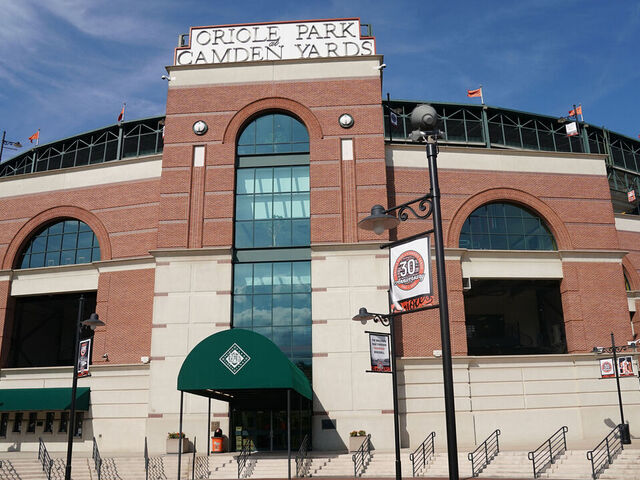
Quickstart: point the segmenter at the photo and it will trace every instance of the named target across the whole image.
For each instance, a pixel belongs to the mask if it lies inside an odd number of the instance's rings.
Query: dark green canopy
[[[313,397],[310,383],[302,371],[292,363],[274,343],[265,337],[252,331],[241,329],[231,329],[214,334],[201,341],[188,355],[183,363],[178,376],[177,387],[181,391],[226,401],[248,399],[249,395],[255,399],[256,394],[267,396],[284,392],[290,389],[309,399]]]
[[[0,389],[0,411],[61,411],[70,410],[71,396],[72,388],[25,388],[23,389]],[[89,405],[90,387],[78,387],[76,393],[76,410],[88,411]]]

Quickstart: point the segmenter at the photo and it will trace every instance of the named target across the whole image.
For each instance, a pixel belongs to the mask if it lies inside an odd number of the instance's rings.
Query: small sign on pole
[[[388,334],[369,332],[370,348],[371,370],[373,372],[380,372],[387,373],[391,372],[390,341],[390,335]]]
[[[80,377],[89,376],[89,360],[91,348],[91,339],[84,339],[79,344],[79,352],[77,370],[78,368],[77,376]]]
[[[636,199],[636,193],[634,189],[627,191],[628,202],[634,202]]]
[[[396,245],[390,248],[390,286],[391,312],[409,312],[433,304],[431,275],[430,242],[429,236],[420,238]]]
[[[621,356],[617,357],[618,363],[618,373],[619,377],[627,377],[634,376],[632,356]],[[601,378],[611,378],[615,377],[614,364],[613,358],[600,359],[600,366]]]

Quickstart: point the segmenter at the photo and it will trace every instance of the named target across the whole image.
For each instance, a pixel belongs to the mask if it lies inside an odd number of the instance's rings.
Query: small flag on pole
[[[28,138],[30,142],[31,143],[36,142],[36,146],[38,146],[39,142],[39,137],[40,129],[38,129],[36,133],[29,137]]]
[[[582,115],[582,109],[581,105],[576,108],[569,111],[569,116]]]
[[[124,120],[125,116],[125,113],[126,103],[123,103],[123,105],[120,114],[118,115],[117,122],[119,123]]]
[[[482,85],[477,89],[473,90],[467,90],[467,96],[470,97],[479,97],[481,98],[481,102],[484,106],[484,103]]]

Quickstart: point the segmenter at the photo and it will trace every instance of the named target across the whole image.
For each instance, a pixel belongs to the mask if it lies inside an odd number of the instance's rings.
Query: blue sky
[[[198,0],[0,0],[0,130],[7,130],[7,139],[29,144],[27,138],[40,127],[42,144],[114,123],[124,100],[127,104],[127,119],[164,114],[167,85],[160,77],[165,73],[164,66],[170,64],[179,33],[187,33],[190,26],[328,18],[360,17],[362,23],[371,23],[379,54],[383,54],[385,63],[383,93],[389,92],[392,99],[473,103],[480,100],[466,98],[466,90],[483,85],[486,104],[550,115],[565,116],[573,103],[582,103],[585,121],[637,138],[640,133],[640,1],[563,0],[509,1],[456,0],[436,2],[358,0],[321,2],[281,0],[277,2]],[[18,152],[6,152],[6,159]]]

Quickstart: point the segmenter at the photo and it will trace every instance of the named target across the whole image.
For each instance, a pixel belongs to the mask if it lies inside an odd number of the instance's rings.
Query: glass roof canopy
[[[440,144],[464,147],[512,149],[572,153],[606,154],[607,169],[615,211],[619,213],[632,209],[626,198],[626,192],[633,188],[640,192],[640,141],[585,122],[580,122],[581,135],[569,137],[565,131],[565,120],[554,117],[490,106],[429,102],[443,119],[440,128],[447,134]],[[161,153],[163,148],[163,136],[164,116],[159,116],[116,124],[36,147],[0,164],[0,177],[6,177],[94,164],[141,156]],[[382,102],[384,110],[385,138],[388,143],[409,143],[410,123],[410,113],[416,105],[423,102],[404,100],[387,100]],[[392,125],[389,118],[392,110],[398,117],[397,127]]]

